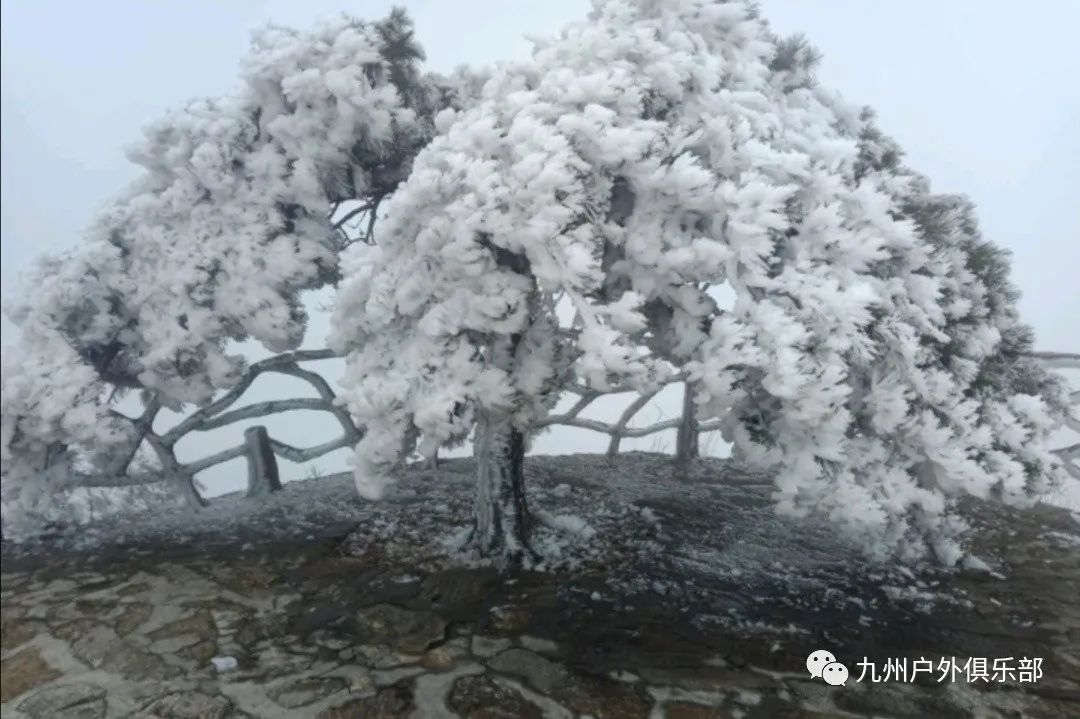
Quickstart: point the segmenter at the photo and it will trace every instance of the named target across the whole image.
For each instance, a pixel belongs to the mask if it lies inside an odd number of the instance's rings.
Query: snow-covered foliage
[[[415,444],[427,454],[496,415],[526,433],[571,376],[600,389],[621,383],[648,389],[676,363],[688,369],[702,417],[723,417],[740,457],[776,470],[780,511],[795,515],[817,512],[877,556],[895,552],[912,558],[931,550],[947,564],[957,560],[960,521],[950,510],[954,498],[964,493],[1018,500],[1044,488],[1054,472],[1040,443],[1051,415],[1040,397],[990,378],[1005,334],[1016,331],[1014,301],[978,267],[986,251],[966,213],[954,207],[938,214],[920,178],[897,167],[897,152],[869,126],[865,115],[814,83],[815,54],[800,38],[779,41],[749,3],[696,0],[609,0],[598,2],[591,17],[536,49],[531,62],[502,68],[489,80],[476,106],[438,116],[439,136],[417,156],[412,174],[390,201],[377,248],[358,258],[335,308],[336,344],[348,353],[347,407],[369,431],[357,450],[356,478],[362,493],[379,496],[396,461]],[[735,296],[732,309],[719,309],[706,288],[727,283]],[[576,314],[570,326],[560,326],[556,305],[568,301]]]
[[[102,457],[122,446],[127,437],[124,425],[101,404],[102,383],[90,367],[80,362],[71,347],[54,332],[26,331],[19,349],[4,348],[2,363],[2,436],[0,440],[0,464],[4,477],[3,498],[5,505],[25,508],[39,504],[44,495],[67,483],[74,465],[93,449]]]
[[[853,124],[849,113],[845,132],[857,135],[859,142],[858,182],[875,187],[892,199],[889,211],[899,222],[911,224],[928,255],[925,263],[904,267],[896,255],[870,268],[874,275],[889,283],[881,309],[867,330],[877,346],[872,362],[850,368],[856,426],[872,430],[854,438],[849,462],[875,496],[885,498],[889,543],[911,554],[921,554],[925,536],[939,558],[951,564],[961,551],[952,539],[963,523],[948,514],[952,498],[962,493],[995,497],[1009,503],[1025,503],[1045,495],[1062,478],[1060,464],[1047,447],[1050,433],[1060,425],[1067,403],[1064,385],[1029,356],[1033,340],[1031,328],[1021,322],[1015,307],[1019,294],[1008,280],[1007,253],[981,238],[972,203],[963,196],[931,194],[927,180],[901,164],[902,154],[897,145],[877,130],[871,113],[864,111]],[[904,277],[903,292],[897,291],[896,276]],[[898,319],[913,327],[898,333]],[[911,312],[917,302],[926,318]]]
[[[231,341],[254,339],[275,352],[298,346],[307,324],[300,293],[337,280],[338,252],[345,243],[328,217],[337,203],[352,201],[376,206],[408,172],[414,153],[432,136],[435,110],[468,98],[476,81],[464,72],[446,80],[421,74],[418,65],[423,56],[404,12],[396,11],[383,21],[368,23],[343,16],[305,33],[273,26],[256,34],[236,91],[222,98],[193,101],[152,124],[128,156],[146,172],[96,219],[84,243],[71,252],[41,260],[5,309],[24,335],[10,362],[5,361],[3,400],[5,480],[39,467],[46,447],[83,444],[103,453],[111,446],[99,436],[114,429],[102,400],[106,391],[136,387],[152,391],[168,406],[208,402],[218,390],[235,385],[244,368],[244,358],[229,351]]]
[[[4,494],[27,485],[42,493],[76,462],[94,462],[137,445],[153,418],[128,420],[108,409],[116,390],[140,388],[158,405],[206,404],[221,389],[239,386],[245,365],[230,343],[251,338],[275,352],[298,346],[306,325],[300,294],[347,278],[334,307],[334,349],[348,353],[345,406],[367,433],[357,449],[355,477],[361,495],[379,498],[402,457],[462,441],[477,428],[477,522],[480,549],[522,555],[528,521],[521,481],[525,444],[570,381],[601,390],[624,386],[653,392],[678,369],[686,373],[699,420],[720,421],[739,458],[775,473],[778,510],[790,516],[816,515],[875,556],[960,558],[963,522],[952,506],[964,494],[1023,504],[1051,488],[1061,471],[1044,441],[1066,406],[1062,388],[1028,358],[1032,333],[1019,320],[1004,253],[982,239],[968,200],[934,193],[866,113],[815,83],[816,51],[802,38],[778,39],[750,2],[703,0],[597,0],[591,17],[538,46],[529,61],[482,73],[462,70],[447,78],[421,74],[410,22],[399,10],[377,24],[342,17],[306,33],[272,27],[256,35],[235,93],[192,103],[152,125],[131,156],[145,174],[100,216],[78,250],[41,261],[7,311],[23,332],[18,355],[5,356],[2,405]],[[342,233],[344,223],[360,215],[368,220],[362,243]],[[569,521],[537,512],[533,518],[574,530]]]

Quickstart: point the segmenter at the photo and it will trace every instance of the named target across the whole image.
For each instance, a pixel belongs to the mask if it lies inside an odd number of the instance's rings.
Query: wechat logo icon
[[[827,683],[833,686],[845,686],[849,676],[849,672],[846,666],[838,662],[831,652],[819,649],[810,653],[806,661],[806,666],[812,678],[821,678]]]

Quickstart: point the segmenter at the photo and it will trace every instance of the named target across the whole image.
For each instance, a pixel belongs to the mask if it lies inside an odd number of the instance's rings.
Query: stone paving
[[[882,600],[889,592],[863,572],[843,586],[845,596],[826,611],[810,611],[839,590],[829,575],[814,575],[793,594],[766,590],[770,567],[764,562],[758,584],[730,572],[716,582],[706,566],[669,562],[702,529],[670,493],[648,505],[657,518],[681,516],[681,530],[655,551],[608,555],[574,569],[506,574],[444,560],[410,563],[375,534],[297,539],[277,544],[207,547],[173,546],[40,556],[32,563],[5,546],[2,592],[0,712],[6,718],[368,717],[552,717],[718,719],[857,717],[974,717],[1058,719],[1080,716],[1080,524],[1061,510],[1021,511],[984,507],[974,512],[978,551],[1004,573],[960,572],[911,581],[911,587],[947,586],[950,599]],[[1037,684],[901,683],[828,686],[805,672],[806,653],[824,646],[853,666],[856,657],[1042,657],[1044,675]],[[666,584],[615,592],[612,578],[632,570],[633,577],[664,577]],[[737,606],[742,620],[726,624],[693,621],[707,610],[723,615]],[[680,593],[671,587],[695,584],[700,593]],[[564,482],[555,465],[548,484]]]
[[[711,641],[637,617],[637,628],[621,638],[594,636],[576,642],[565,639],[568,631],[589,633],[589,623],[575,630],[558,613],[557,577],[524,572],[506,582],[491,570],[453,568],[424,575],[374,566],[364,559],[340,556],[332,545],[320,545],[221,559],[205,557],[93,567],[65,564],[3,575],[3,716],[45,719],[120,717],[319,717],[323,718],[431,716],[494,717],[668,717],[672,719],[856,716],[1076,716],[1080,708],[1080,662],[1070,682],[1048,682],[1042,694],[996,691],[990,707],[966,687],[883,686],[871,691],[832,687],[811,680],[786,659],[754,666],[736,657],[729,637],[721,654],[711,651]],[[235,668],[216,669],[213,659],[234,658]],[[1069,641],[1077,639],[1076,624],[1069,625]],[[1059,655],[1077,663],[1080,652]]]
[[[572,672],[558,661],[555,642],[519,633],[531,619],[528,612],[492,611],[482,627],[461,618],[498,578],[489,570],[451,570],[425,577],[387,572],[349,603],[340,599],[363,563],[344,558],[314,557],[309,551],[286,557],[251,556],[244,563],[166,562],[129,571],[125,568],[90,570],[67,567],[4,576],[3,645],[3,714],[14,717],[242,717],[307,716],[332,718],[409,716],[523,717],[591,715],[597,717],[647,716],[657,699],[638,677],[591,677]],[[709,705],[675,701],[681,716],[710,716],[691,712]],[[211,661],[217,657],[234,657],[237,667],[219,672]],[[725,697],[717,693],[706,700],[722,704]],[[330,581],[330,569],[344,581]],[[667,687],[664,695],[683,696]]]

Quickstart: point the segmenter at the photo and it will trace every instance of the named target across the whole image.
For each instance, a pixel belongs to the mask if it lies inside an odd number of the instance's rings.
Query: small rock
[[[394,685],[405,679],[417,676],[424,673],[424,668],[417,666],[406,666],[391,669],[381,670],[377,670],[372,673],[373,680],[376,686],[383,687]]]
[[[525,648],[540,654],[557,654],[559,649],[558,644],[550,640],[526,635],[519,638],[519,643]]]
[[[223,719],[231,715],[233,710],[231,701],[223,696],[206,694],[198,691],[183,691],[165,695],[155,699],[143,707],[133,716],[137,719]]]
[[[698,667],[651,667],[641,668],[638,672],[645,681],[655,686],[671,686],[689,690],[712,691],[721,686],[737,687],[748,690],[767,690],[775,687],[775,681],[766,675],[750,671],[742,671],[718,667],[700,666]]]
[[[201,639],[211,639],[216,637],[216,628],[211,615],[209,611],[204,609],[184,618],[170,622],[148,633],[147,637],[152,641],[189,637],[196,637],[189,644]]]
[[[239,567],[214,567],[215,579],[226,586],[233,589],[243,596],[254,596],[266,590],[278,581],[278,575],[271,571],[260,566],[252,565]]]
[[[413,708],[412,693],[408,686],[401,684],[396,684],[380,691],[373,696],[350,701],[340,706],[328,709],[317,715],[316,719],[397,719],[401,717],[409,716]]]
[[[652,700],[643,687],[592,676],[572,676],[570,680],[555,687],[551,694],[553,698],[570,707],[580,714],[592,716],[596,719],[647,719],[650,713]]]
[[[519,634],[527,630],[532,618],[532,611],[526,607],[510,606],[497,606],[490,609],[490,628],[498,632],[509,634]]]
[[[115,591],[116,596],[126,597],[146,592],[150,590],[152,586],[148,583],[143,581],[133,581],[118,587]]]
[[[408,575],[397,575],[391,576],[380,574],[354,585],[360,607],[386,603],[399,604],[408,602],[416,597],[421,588],[421,579]]]
[[[356,654],[361,657],[366,665],[378,669],[384,669],[414,664],[421,659],[420,655],[397,652],[385,645],[361,645],[356,648]]]
[[[467,649],[464,639],[454,639],[430,650],[421,658],[420,663],[423,667],[434,670],[446,670],[455,664],[457,660],[466,655]]]
[[[149,679],[166,679],[176,671],[166,665],[161,658],[144,650],[125,639],[119,639],[112,630],[99,626],[84,626],[76,631],[67,625],[71,650],[78,659],[92,668],[118,674],[127,679],[138,681]]]
[[[43,660],[38,649],[31,647],[22,650],[0,662],[0,674],[4,678],[0,685],[0,702],[6,702],[34,688],[62,675]]]
[[[32,719],[99,719],[106,714],[106,693],[103,688],[81,683],[47,687],[38,691],[19,704],[18,708]]]
[[[5,650],[14,649],[31,640],[38,634],[46,630],[46,625],[38,621],[5,618],[0,629],[0,645]]]
[[[339,677],[332,677],[316,678],[312,677],[297,680],[272,689],[267,692],[268,696],[280,706],[291,709],[308,705],[346,688],[346,681]]]
[[[419,596],[426,600],[442,614],[455,618],[460,618],[464,615],[472,614],[475,608],[481,607],[498,588],[501,581],[496,570],[489,568],[468,569],[456,568],[434,573],[424,579]]]
[[[219,650],[216,642],[212,640],[203,640],[191,645],[187,646],[177,651],[177,655],[182,658],[191,660],[198,666],[205,666]]]
[[[340,676],[346,683],[348,691],[353,694],[364,694],[369,693],[376,688],[375,680],[367,669],[354,665],[350,665],[340,669],[335,672],[335,676]]]
[[[182,635],[158,640],[151,643],[148,648],[153,652],[160,655],[173,655],[178,653],[184,649],[199,644],[202,640],[197,635],[191,634]]]
[[[608,675],[611,679],[625,683],[629,683],[631,684],[639,682],[641,679],[637,674],[624,670],[610,671]]]
[[[266,676],[279,677],[291,675],[304,671],[311,663],[311,657],[294,654],[277,645],[271,645],[254,655],[252,665]]]
[[[545,694],[549,694],[557,687],[566,683],[570,675],[562,665],[552,662],[528,650],[512,648],[505,651],[488,661],[488,666],[493,670],[523,678],[535,689]]]
[[[321,647],[332,650],[341,650],[352,645],[352,641],[348,637],[328,629],[320,629],[312,633],[309,637],[309,641]]]
[[[481,635],[472,636],[471,649],[473,655],[480,658],[489,658],[504,651],[512,646],[512,642],[509,638],[493,637],[489,637]]]
[[[543,715],[539,707],[526,699],[518,692],[508,687],[497,685],[488,675],[471,675],[460,677],[454,682],[447,700],[448,706],[464,719],[540,719]]]
[[[370,641],[387,643],[406,653],[420,654],[445,637],[446,623],[442,618],[430,612],[410,610],[387,604],[381,604],[360,610],[357,615],[357,620],[361,630]]]
[[[904,716],[931,716],[943,719],[966,719],[971,716],[970,711],[959,706],[949,699],[944,690],[914,692],[892,687],[873,687],[872,691],[861,690],[836,692],[835,701],[837,707],[854,713],[877,714],[898,714]]]
[[[122,613],[113,621],[113,628],[119,636],[125,636],[131,633],[139,626],[149,620],[153,612],[153,606],[145,602],[135,602],[123,605]]]
[[[730,714],[718,707],[683,701],[673,701],[666,704],[665,709],[665,719],[730,719]]]

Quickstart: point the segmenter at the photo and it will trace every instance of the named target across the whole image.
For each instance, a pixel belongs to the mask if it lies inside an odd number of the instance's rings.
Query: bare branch
[[[246,450],[246,444],[241,444],[196,461],[182,466],[183,470],[193,475],[208,468],[228,461],[237,457],[245,456]]]
[[[306,449],[297,448],[273,439],[269,440],[276,454],[297,463],[306,462],[338,449],[351,446],[354,442],[351,438],[344,435],[335,440]]]
[[[278,368],[279,372],[300,378],[310,383],[327,405],[326,409],[337,418],[343,430],[343,438],[352,443],[358,442],[363,435],[353,422],[350,414],[342,407],[336,404],[336,395],[322,376],[317,373],[300,368],[297,364],[293,363],[292,365]]]
[[[569,417],[576,417],[587,407],[593,402],[600,397],[603,396],[602,393],[596,392],[587,392],[581,395],[577,402],[566,412],[564,416]]]
[[[641,437],[656,433],[668,429],[677,428],[681,421],[681,417],[677,417],[642,427],[625,428],[621,433],[624,438],[630,438]]]
[[[1034,352],[1027,355],[1037,360],[1047,368],[1056,369],[1080,369],[1080,354],[1072,353],[1050,352]]]
[[[369,245],[373,244],[374,240],[374,236],[373,234],[379,205],[382,199],[381,195],[374,198],[368,218],[368,222],[364,241]]]
[[[1068,461],[1076,459],[1080,459],[1080,442],[1072,445],[1064,447],[1054,451],[1061,459]]]
[[[162,402],[158,394],[154,393],[147,405],[142,415],[133,421],[136,435],[133,439],[131,445],[120,459],[113,465],[115,473],[125,475],[131,463],[134,459],[147,434],[152,432],[153,423],[162,406]]]
[[[339,356],[329,348],[319,350],[303,350],[277,355],[252,364],[247,370],[239,382],[218,399],[194,412],[162,436],[162,440],[166,446],[173,446],[183,436],[189,432],[200,428],[204,422],[228,408],[242,396],[260,374],[267,371],[277,371],[290,366],[297,367],[296,362],[334,358]]]
[[[295,398],[289,399],[267,401],[250,405],[207,419],[194,430],[199,431],[207,431],[225,426],[241,420],[265,416],[293,410],[333,410],[323,398]]]
[[[660,390],[658,389],[651,392],[642,394],[632,403],[624,411],[613,428],[617,431],[621,431],[626,428],[632,418],[650,401],[656,396]]]
[[[538,426],[560,425],[578,427],[594,431],[605,434],[611,434],[612,426],[601,421],[555,415],[547,417]]]
[[[592,388],[580,383],[574,383],[563,388],[564,391],[581,396],[588,394],[607,395],[641,391],[633,386],[617,386],[609,389],[603,390]],[[687,373],[681,372],[673,375],[659,384],[661,389],[669,385],[687,380]]]
[[[366,203],[348,212],[341,218],[335,222],[332,223],[332,228],[336,230],[341,230],[348,221],[366,212],[373,212],[377,204],[377,200],[373,203]]]
[[[644,407],[660,390],[659,388],[651,392],[642,394],[626,408],[613,427],[610,433],[611,438],[607,452],[608,456],[615,456],[618,452],[619,447],[621,440],[624,435],[623,432],[634,415]]]
[[[104,474],[72,474],[70,480],[62,483],[61,488],[124,488],[154,484],[164,482],[166,478],[160,474],[140,474],[135,476]]]

